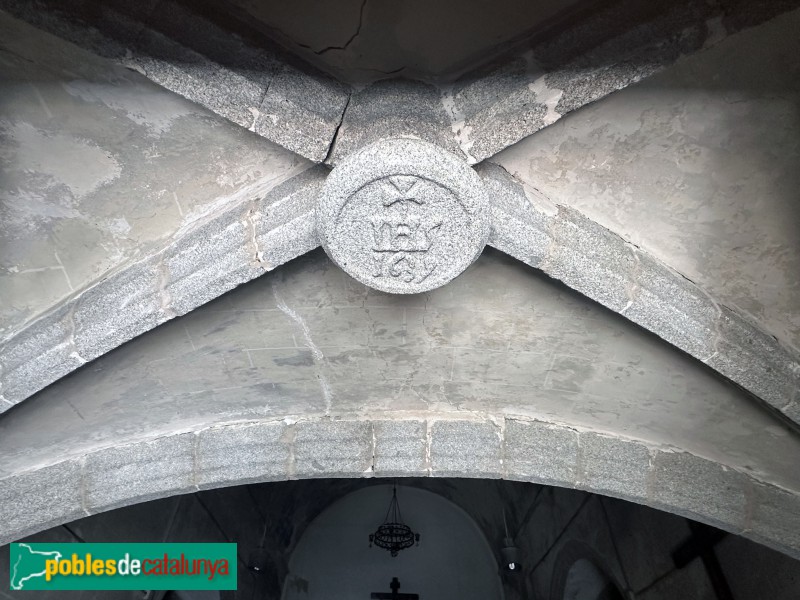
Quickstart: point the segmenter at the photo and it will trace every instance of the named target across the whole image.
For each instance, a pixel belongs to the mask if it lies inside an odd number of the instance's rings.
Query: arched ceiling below
[[[0,422],[0,472],[3,506],[15,507],[14,494],[36,489],[37,476],[52,479],[51,505],[23,504],[8,511],[8,536],[54,518],[77,498],[58,484],[76,486],[80,511],[95,512],[184,488],[211,487],[254,479],[378,473],[486,475],[554,483],[605,492],[696,516],[785,548],[796,543],[780,536],[765,512],[763,528],[747,516],[747,503],[755,500],[784,514],[795,503],[800,486],[796,466],[800,439],[795,431],[716,374],[620,317],[497,252],[487,252],[453,284],[423,296],[393,296],[375,292],[350,280],[318,251],[242,287],[105,355],[4,414]]]

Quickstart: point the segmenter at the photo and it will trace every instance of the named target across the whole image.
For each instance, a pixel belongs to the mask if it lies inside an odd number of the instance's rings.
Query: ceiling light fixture
[[[374,544],[380,548],[386,549],[390,552],[392,557],[396,557],[399,551],[410,547],[415,544],[419,545],[420,534],[412,531],[410,527],[403,523],[397,498],[396,483],[393,488],[393,493],[385,519],[383,524],[378,527],[374,534],[369,535],[370,548]]]

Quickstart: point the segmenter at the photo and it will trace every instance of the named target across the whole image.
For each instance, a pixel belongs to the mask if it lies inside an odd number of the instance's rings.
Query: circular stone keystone
[[[316,211],[316,225],[321,244],[331,259],[347,273],[367,286],[390,293],[420,293],[442,286],[464,271],[482,252],[489,236],[489,221],[484,185],[476,172],[456,156],[430,143],[414,139],[391,139],[372,144],[348,156],[332,170],[326,180]]]

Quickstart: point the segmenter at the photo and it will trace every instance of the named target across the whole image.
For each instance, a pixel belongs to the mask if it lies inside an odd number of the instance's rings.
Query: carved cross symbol
[[[378,600],[419,600],[419,594],[399,593],[400,583],[397,577],[394,577],[390,584],[391,593],[373,592],[371,595],[371,599]]]

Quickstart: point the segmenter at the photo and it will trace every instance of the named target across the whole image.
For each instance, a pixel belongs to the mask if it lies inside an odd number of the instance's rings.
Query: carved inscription
[[[376,142],[347,157],[331,171],[319,197],[316,213],[317,234],[326,252],[340,267],[357,280],[373,288],[390,293],[419,293],[434,289],[450,281],[470,265],[484,247],[489,231],[484,188],[480,176],[458,157],[422,140],[401,138]]]
[[[389,198],[382,202],[383,208],[380,213],[372,217],[374,265],[373,277],[392,277],[400,279],[406,283],[420,283],[430,276],[438,265],[438,260],[429,254],[442,223],[441,219],[432,219],[425,212],[426,200],[413,193],[419,181],[414,177],[395,176],[388,178],[383,187]]]

